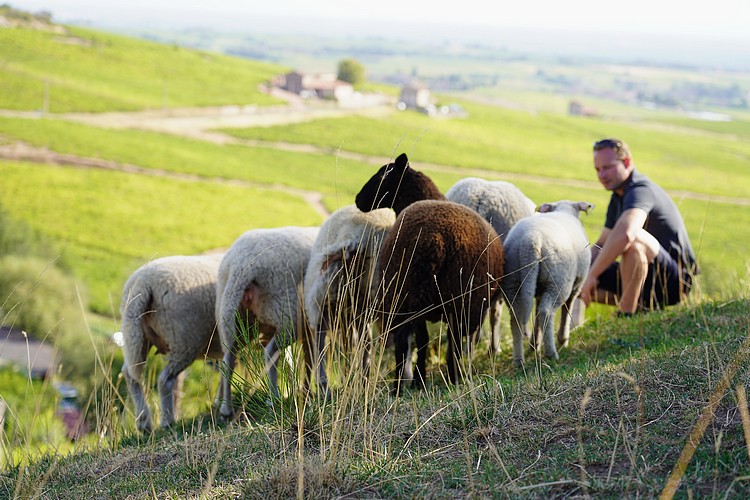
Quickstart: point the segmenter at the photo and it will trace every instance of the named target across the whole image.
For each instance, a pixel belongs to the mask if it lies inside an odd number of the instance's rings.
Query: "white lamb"
[[[215,329],[216,324],[214,315],[217,276],[222,255],[203,256],[177,256],[161,258],[148,263],[136,270],[127,281],[124,287],[121,307],[124,361],[122,372],[135,407],[136,423],[138,429],[143,432],[151,432],[151,417],[141,384],[147,356],[152,346],[156,347],[158,353],[165,355],[166,365],[158,377],[158,388],[161,410],[161,427],[168,427],[174,422],[177,396],[174,390],[175,383],[182,372],[196,359],[204,357],[219,359],[223,353]]]
[[[490,181],[479,178],[469,177],[460,180],[449,189],[446,194],[447,199],[473,209],[492,225],[503,242],[506,238],[510,230],[518,221],[535,213],[536,205],[520,189],[510,182],[502,181]],[[491,336],[491,353],[500,353],[500,323],[502,311],[502,300],[498,299],[491,304],[490,315]]]
[[[365,213],[361,211],[354,205],[348,205],[334,212],[322,226],[313,247],[304,282],[305,309],[310,329],[314,336],[311,346],[305,343],[307,368],[317,367],[319,388],[328,388],[325,364],[321,358],[327,331],[342,330],[341,339],[345,345],[357,346],[361,342],[363,368],[368,367],[371,338],[371,324],[374,320],[369,309],[375,274],[374,270],[379,250],[385,235],[395,221],[395,215],[391,209],[380,209]]]
[[[513,338],[513,360],[518,367],[523,365],[523,339],[531,336],[528,329],[528,320],[536,297],[537,313],[534,323],[534,335],[531,339],[532,346],[538,347],[543,337],[545,357],[558,359],[554,338],[554,314],[562,305],[562,311],[557,338],[561,348],[568,344],[570,329],[570,310],[572,302],[578,295],[589,268],[591,258],[587,236],[579,218],[580,211],[587,212],[594,206],[586,202],[566,201],[541,205],[538,216],[522,219],[512,228],[504,244],[506,261],[505,274],[501,283],[503,294],[512,312],[511,327]]]
[[[227,418],[232,416],[233,410],[230,384],[236,360],[238,318],[248,318],[248,324],[257,326],[265,352],[266,367],[272,396],[278,397],[276,363],[278,357],[277,334],[288,335],[290,339],[296,339],[299,328],[304,326],[301,307],[301,284],[319,228],[283,227],[271,229],[257,229],[246,232],[235,241],[225,255],[220,265],[217,286],[216,316],[224,357],[225,369],[222,374],[216,402],[222,417]]]

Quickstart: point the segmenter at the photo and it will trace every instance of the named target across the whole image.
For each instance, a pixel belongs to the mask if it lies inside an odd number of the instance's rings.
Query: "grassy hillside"
[[[595,321],[574,333],[572,348],[562,350],[560,364],[529,366],[527,375],[510,371],[508,351],[494,362],[478,354],[478,374],[454,388],[446,388],[436,371],[426,392],[410,392],[396,399],[379,375],[362,384],[360,376],[339,387],[327,401],[311,400],[303,407],[289,401],[274,412],[260,408],[248,413],[248,421],[224,427],[214,425],[208,414],[181,421],[175,428],[147,438],[124,438],[113,444],[113,449],[85,449],[66,457],[55,456],[0,472],[0,496],[72,498],[110,496],[289,498],[303,492],[306,497],[352,497],[423,498],[465,497],[562,498],[584,495],[599,497],[657,497],[674,477],[679,497],[725,496],[739,498],[749,495],[748,437],[742,432],[750,417],[737,408],[747,407],[744,389],[750,381],[748,369],[750,303],[744,300],[676,308],[640,319]]]
[[[259,85],[284,72],[285,68],[270,63],[256,62],[195,50],[138,40],[81,28],[69,27],[45,30],[17,27],[0,29],[0,109],[27,110],[43,110],[53,113],[71,112],[154,109],[195,106],[244,105],[266,105],[280,102],[260,91]]]

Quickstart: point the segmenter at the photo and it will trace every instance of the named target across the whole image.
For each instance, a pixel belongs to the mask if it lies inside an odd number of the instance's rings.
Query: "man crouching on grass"
[[[682,218],[677,207],[662,188],[637,171],[628,146],[621,140],[610,138],[596,142],[593,147],[594,165],[602,185],[612,193],[603,230],[592,249],[592,263],[579,297],[587,306],[593,302],[619,305],[618,316],[630,316],[638,311],[645,311],[679,303],[690,292],[693,276],[699,272],[694,253]]]

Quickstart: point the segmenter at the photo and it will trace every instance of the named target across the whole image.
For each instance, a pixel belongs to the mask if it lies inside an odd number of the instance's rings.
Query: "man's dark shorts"
[[[683,296],[688,294],[692,286],[691,273],[681,269],[677,262],[672,258],[666,250],[662,247],[653,262],[649,264],[648,272],[641,297],[641,307],[646,310],[657,309],[679,303]],[[621,296],[621,283],[619,269],[619,262],[615,262],[599,276],[598,288],[603,289]]]

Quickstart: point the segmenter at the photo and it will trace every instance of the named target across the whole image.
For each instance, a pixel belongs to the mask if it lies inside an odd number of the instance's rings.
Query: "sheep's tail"
[[[151,311],[152,295],[152,289],[142,280],[135,280],[133,284],[129,283],[123,297],[121,316],[122,322],[124,365],[133,379],[141,380],[146,360],[147,350],[146,335],[143,328],[142,317]]]
[[[521,270],[521,284],[519,288],[519,293],[525,297],[535,297],[538,276],[540,268],[542,264],[540,255],[538,256],[534,262],[528,264],[528,266]]]
[[[244,276],[243,273],[233,269],[229,274],[225,283],[222,289],[217,290],[217,304],[216,315],[218,323],[218,329],[223,349],[225,353],[232,349],[236,340],[236,316],[245,291],[245,287],[252,281],[252,277]]]
[[[534,247],[535,258],[517,271],[518,275],[513,277],[514,280],[519,280],[519,284],[513,297],[505,297],[513,312],[513,317],[510,321],[516,321],[520,324],[526,324],[531,316],[536,289],[540,266],[544,265],[539,248]]]

